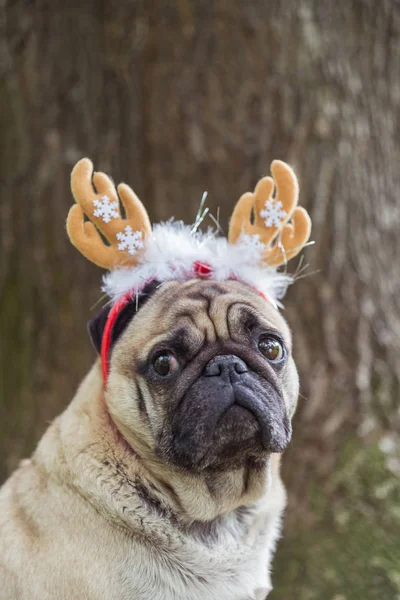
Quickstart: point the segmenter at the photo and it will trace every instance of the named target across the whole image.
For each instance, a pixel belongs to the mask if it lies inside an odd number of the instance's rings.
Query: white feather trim
[[[102,289],[115,302],[123,295],[130,291],[134,294],[138,292],[151,280],[157,280],[161,282],[174,280],[185,281],[195,278],[194,262],[209,264],[212,270],[208,279],[216,281],[236,279],[254,287],[270,299],[275,305],[279,305],[279,300],[285,295],[287,288],[293,281],[292,276],[279,272],[275,268],[259,267],[263,246],[255,236],[242,235],[237,244],[231,245],[226,238],[217,236],[213,230],[193,233],[191,227],[179,222],[170,221],[154,225],[151,238],[146,240],[146,246],[137,266],[129,268],[117,268],[104,276]]]

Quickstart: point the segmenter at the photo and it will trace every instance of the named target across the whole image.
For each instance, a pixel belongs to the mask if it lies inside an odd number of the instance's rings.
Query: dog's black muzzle
[[[233,354],[220,354],[211,358],[200,375],[186,392],[173,418],[172,426],[173,446],[173,453],[178,464],[189,468],[198,467],[204,463],[204,459],[216,453],[225,456],[254,451],[258,454],[263,453],[282,452],[290,441],[291,427],[281,392],[273,379],[257,373],[241,358]]]

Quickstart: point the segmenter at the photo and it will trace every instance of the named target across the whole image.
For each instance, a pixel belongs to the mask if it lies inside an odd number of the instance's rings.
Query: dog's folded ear
[[[110,310],[111,310],[111,306],[106,306],[100,310],[93,318],[88,321],[87,326],[88,331],[92,344],[98,353],[100,354],[101,350],[102,339],[104,330]]]
[[[135,297],[122,308],[112,328],[111,343],[110,349],[111,349],[137,312],[152,295],[159,286],[159,282],[153,281],[144,288],[137,298]],[[111,305],[107,305],[102,309],[88,322],[87,326],[91,342],[96,350],[100,355],[103,336],[104,331],[111,308]]]
[[[106,306],[93,317],[87,324],[89,334],[92,343],[97,352],[100,354],[103,336],[104,331],[111,308],[111,306]],[[136,313],[136,303],[134,300],[130,302],[122,309],[117,318],[112,329],[111,342],[110,350],[128,325]]]

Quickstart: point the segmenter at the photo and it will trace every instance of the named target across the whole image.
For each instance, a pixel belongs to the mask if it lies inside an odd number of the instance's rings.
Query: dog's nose
[[[226,375],[230,375],[234,373],[241,374],[248,371],[247,364],[238,357],[234,355],[219,355],[210,360],[205,369],[204,375],[208,377]]]

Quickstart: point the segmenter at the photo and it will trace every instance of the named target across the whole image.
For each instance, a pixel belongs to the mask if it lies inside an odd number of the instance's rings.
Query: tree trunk
[[[99,296],[100,273],[69,246],[64,225],[70,203],[69,173],[76,160],[86,155],[118,181],[126,180],[144,201],[153,221],[175,216],[192,222],[204,190],[208,191],[209,206],[225,227],[235,201],[269,170],[271,159],[279,158],[293,164],[301,183],[301,202],[312,213],[314,245],[305,252],[311,275],[295,284],[288,295],[285,314],[295,334],[295,355],[302,379],[302,397],[295,423],[294,441],[284,460],[284,477],[290,491],[285,534],[274,565],[275,600],[317,600],[394,599],[400,596],[400,510],[400,451],[396,435],[400,422],[399,391],[400,367],[400,283],[399,120],[400,8],[398,2],[357,0],[282,2],[275,0],[201,0],[109,2],[86,0],[80,2],[0,0],[0,177],[2,192],[0,207],[0,358],[2,422],[0,426],[1,476],[14,468],[18,459],[29,454],[48,423],[68,402],[94,356],[84,327]]]

